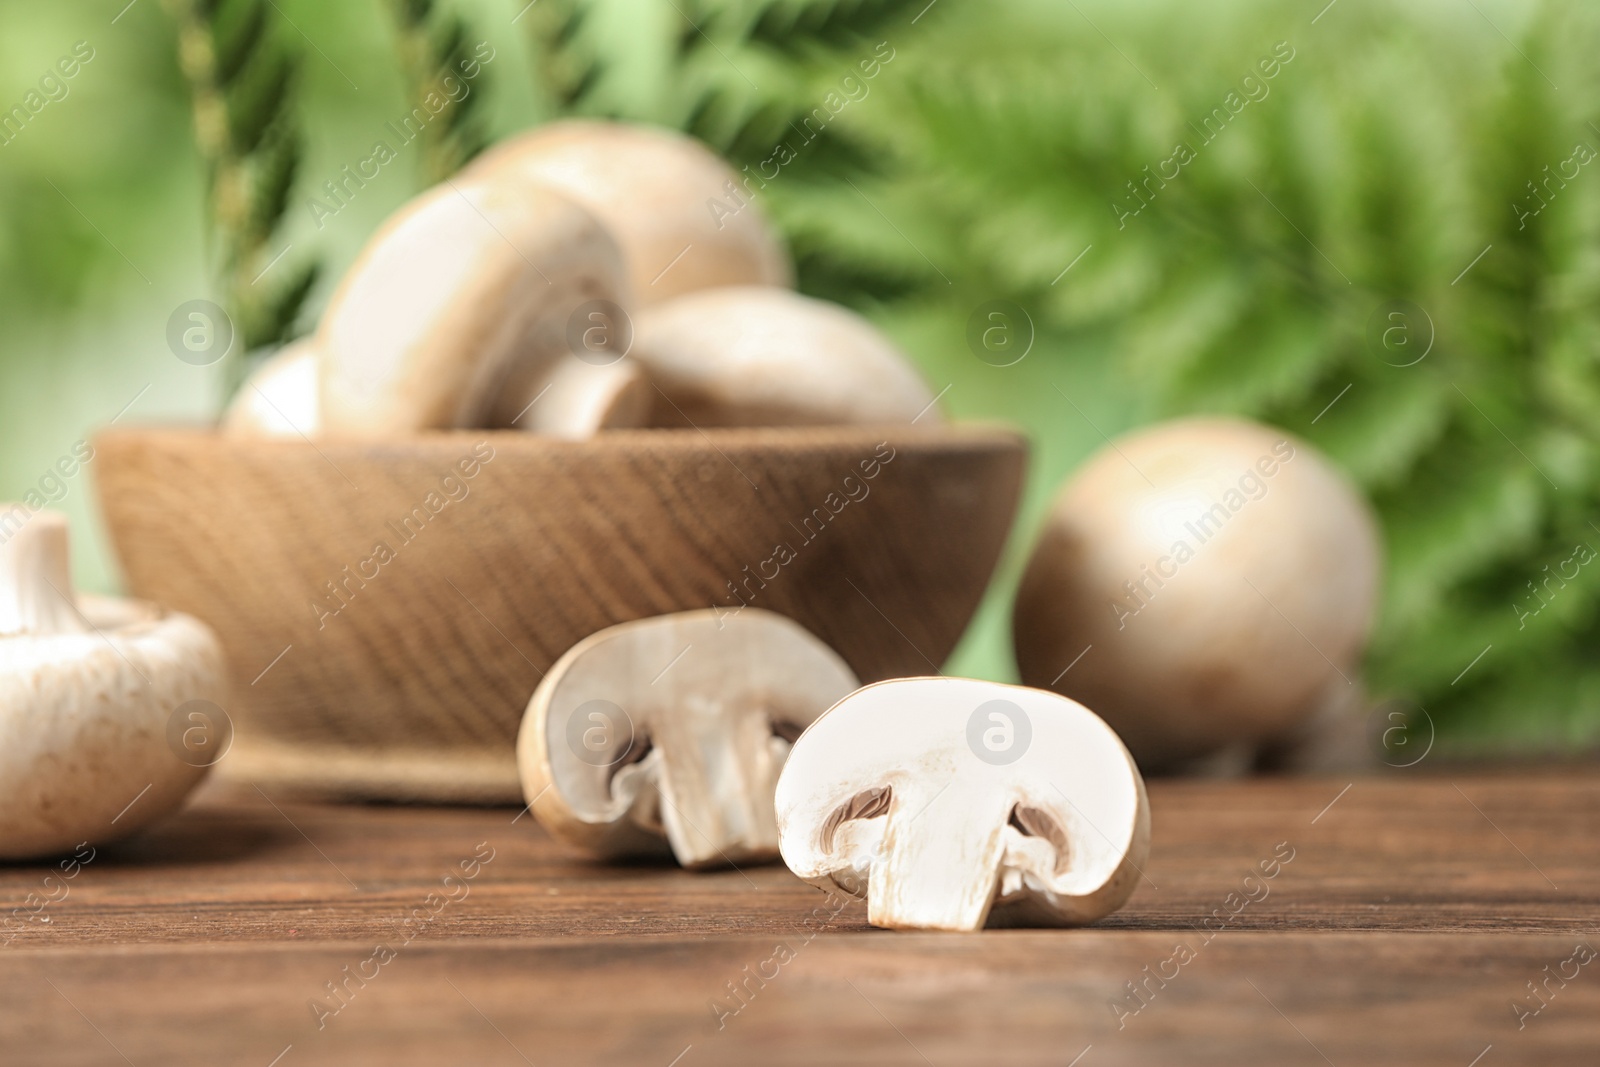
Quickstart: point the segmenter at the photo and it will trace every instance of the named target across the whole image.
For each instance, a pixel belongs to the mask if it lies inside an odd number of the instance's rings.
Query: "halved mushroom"
[[[336,291],[315,338],[321,355],[320,404],[322,425],[331,436],[381,437],[432,428],[517,426],[538,431],[561,413],[534,402],[562,362],[582,360],[568,343],[569,322],[592,302],[614,306],[627,299],[621,254],[601,224],[585,209],[553,190],[462,180],[437,187],[408,204],[378,231]],[[603,403],[584,406],[594,421],[582,430],[592,432],[626,418],[629,406]]]
[[[661,852],[665,843],[683,867],[704,868],[775,858],[778,846],[772,792],[792,741],[817,715],[858,685],[854,675],[838,655],[794,621],[761,609],[745,608],[735,613],[702,610],[628,622],[602,630],[569,649],[545,675],[529,704],[519,733],[518,756],[523,788],[535,817],[556,837],[590,853],[606,856]]]
[[[1075,472],[1054,503],[1021,581],[1014,610],[1014,641],[1021,679],[1085,701],[1111,723],[1147,772],[1189,769],[1202,759],[1246,768],[1259,754],[1289,741],[1323,711],[1361,727],[1360,665],[1377,604],[1381,549],[1372,510],[1346,478],[1311,446],[1276,428],[1234,419],[1189,418],[1141,429],[1105,446]],[[1319,724],[1324,737],[1335,723]]]
[[[1039,690],[960,678],[911,678],[882,682],[859,689],[815,721],[796,742],[777,785],[776,806],[782,857],[795,874],[820,888],[867,897],[869,923],[886,928],[970,931],[992,925],[1075,925],[1091,922],[1119,908],[1133,892],[1148,850],[1149,817],[1144,785],[1133,760],[1109,726],[1079,703]]]
[[[268,358],[245,380],[222,418],[222,429],[226,435],[238,437],[316,437],[320,429],[318,409],[318,358],[314,344],[307,338],[290,344]]]
[[[581,203],[605,223],[623,250],[635,299],[644,307],[696,289],[743,284],[786,286],[793,282],[785,246],[754,201],[751,185],[702,144],[673,130],[612,122],[566,121],[549,124],[505,141],[478,158],[468,170],[469,177],[511,178],[555,188]]]
[[[752,286],[708,290],[683,296],[637,315],[632,356],[646,367],[659,392],[651,423],[658,426],[727,426],[906,423],[916,420],[939,422],[935,398],[906,355],[865,319],[845,308],[781,289]]]
[[[226,697],[222,650],[211,630],[193,618],[133,602],[118,604],[98,598],[80,611],[69,579],[66,518],[50,511],[29,514],[24,506],[0,504],[0,860],[39,857],[68,850],[82,841],[100,843],[123,837],[176,808],[204,775],[210,762],[183,759],[170,742],[173,713],[189,701],[204,701],[209,709]]]

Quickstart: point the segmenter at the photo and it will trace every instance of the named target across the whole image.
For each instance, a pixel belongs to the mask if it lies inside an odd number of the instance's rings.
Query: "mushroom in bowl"
[[[706,868],[776,858],[779,843],[773,805],[775,784],[793,740],[817,715],[857,686],[857,678],[837,654],[791,619],[759,609],[693,611],[624,623],[600,631],[569,650],[546,674],[529,704],[518,739],[518,758],[524,793],[537,820],[560,840],[599,856],[659,853],[666,846],[687,869]]]
[[[300,437],[313,438],[320,434],[318,395],[319,357],[310,339],[301,339],[286,346],[263,361],[243,383],[224,414],[221,425],[224,434],[242,438]]]
[[[783,860],[795,874],[822,889],[867,897],[869,923],[892,929],[971,931],[990,925],[1080,925],[1119,909],[1133,892],[1149,847],[1149,812],[1142,779],[1125,747],[1106,723],[1078,703],[1045,691],[976,680],[940,677],[889,680],[859,689],[816,720],[796,742],[778,784],[775,801]]]
[[[658,393],[651,423],[657,426],[721,426],[940,423],[935,397],[909,357],[870,322],[844,307],[773,287],[743,286],[693,292],[640,312],[630,355],[648,371]]]
[[[736,285],[788,286],[793,280],[785,246],[733,169],[705,146],[676,130],[616,122],[566,121],[551,123],[509,139],[480,156],[468,170],[467,177],[555,188],[591,210],[607,227],[623,251],[634,297],[642,307],[698,289]]]
[[[320,374],[318,405],[321,428],[331,437],[383,439],[424,430],[460,427],[510,427],[569,438],[588,437],[599,429],[636,423],[647,408],[648,384],[616,351],[579,352],[569,337],[587,305],[612,307],[627,298],[620,250],[590,212],[552,189],[463,180],[436,187],[403,207],[374,235],[333,296],[315,337]],[[563,393],[561,403],[537,403],[551,387]],[[586,391],[597,395],[593,403],[579,398]]]

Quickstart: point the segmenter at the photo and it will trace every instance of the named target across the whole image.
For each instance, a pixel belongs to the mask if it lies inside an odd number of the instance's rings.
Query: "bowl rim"
[[[231,436],[214,426],[190,423],[105,426],[93,434],[96,444],[150,442],[168,445],[191,444],[262,451],[280,449],[332,451],[343,453],[390,453],[412,447],[422,451],[480,441],[524,453],[548,453],[725,450],[791,450],[806,448],[868,447],[887,441],[894,446],[933,450],[1030,450],[1032,442],[1023,429],[1008,422],[986,420],[916,425],[902,423],[740,427],[610,429],[586,440],[565,440],[508,429],[460,429],[434,430],[382,439],[292,436],[262,437]]]

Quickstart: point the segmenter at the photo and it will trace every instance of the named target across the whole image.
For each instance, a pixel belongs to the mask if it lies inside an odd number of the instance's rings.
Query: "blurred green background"
[[[303,332],[368,234],[391,211],[488,140],[559,114],[614,115],[688,128],[741,166],[768,158],[785,139],[800,147],[762,195],[797,255],[802,289],[858,307],[913,352],[953,416],[1019,423],[1036,442],[1021,519],[996,584],[949,670],[1008,679],[1010,591],[1050,493],[1106,436],[1176,412],[1231,412],[1270,420],[1320,445],[1371,494],[1383,519],[1391,566],[1368,678],[1375,693],[1418,701],[1457,748],[1567,749],[1592,745],[1600,725],[1600,569],[1572,562],[1600,540],[1593,503],[1600,490],[1600,141],[1594,4],[1499,0],[1119,2],[1108,0],[747,0],[438,0],[297,0],[34,4],[0,0],[0,110],[45,99],[0,141],[0,499],[22,497],[81,439],[106,422],[209,419],[225,394],[227,368],[180,363],[166,344],[167,318],[185,300],[287,293],[310,264],[322,265],[302,309],[280,325]],[[492,54],[448,143],[411,145],[332,218],[311,210],[322,183],[367,155],[435,61],[486,43]],[[206,174],[234,146],[262,144],[293,181],[233,251]],[[177,39],[185,18],[244,69],[203,158]],[[74,564],[85,588],[116,584],[91,497],[92,462],[59,501],[79,531]],[[968,342],[968,320],[988,301],[1005,301],[1032,347],[1011,366],[984,361]],[[822,137],[801,146],[794,123],[821,106],[831,114]],[[74,76],[51,78],[76,53]]]

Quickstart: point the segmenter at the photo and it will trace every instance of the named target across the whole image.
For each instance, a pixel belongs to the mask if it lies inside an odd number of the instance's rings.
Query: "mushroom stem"
[[[965,931],[983,928],[992,905],[1005,849],[1003,831],[1011,801],[1006,796],[956,788],[920,805],[921,811],[907,804],[891,810],[881,846],[883,855],[873,871],[868,884],[868,922],[883,928]]]
[[[564,439],[583,440],[604,429],[641,427],[647,423],[655,393],[637,363],[626,359],[610,364],[591,364],[577,357],[567,357],[559,360],[549,375],[509,423],[527,431]]]
[[[27,513],[26,505],[0,504],[0,636],[83,632],[88,629],[75,607],[70,575],[66,516],[54,511],[40,511],[13,528],[10,516]]]
[[[661,814],[662,827],[680,864],[691,869],[717,867],[776,854],[779,845],[772,798],[783,759],[773,752],[767,714],[745,715],[723,728],[720,710],[687,701],[683,720],[662,720],[655,726],[663,755],[659,783],[663,804]]]

